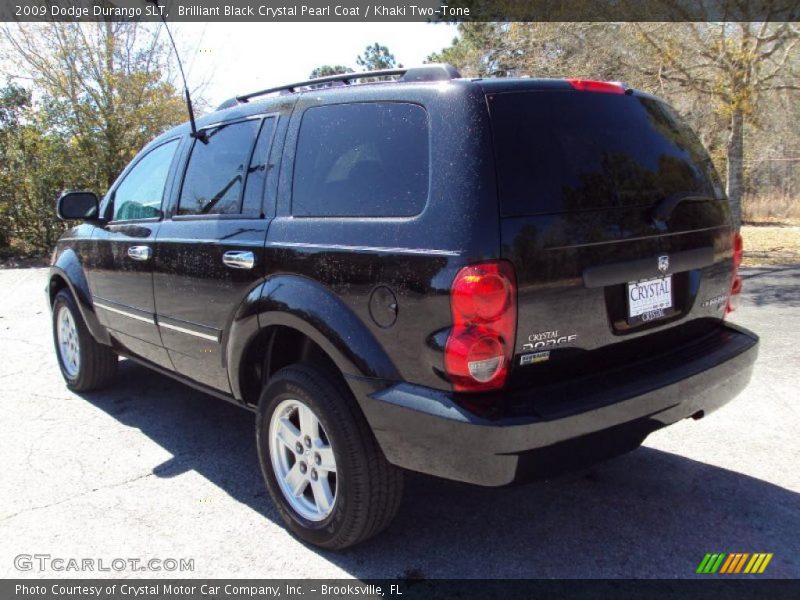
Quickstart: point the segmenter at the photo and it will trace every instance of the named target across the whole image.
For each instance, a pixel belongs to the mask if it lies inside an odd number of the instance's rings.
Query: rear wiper
[[[681,203],[685,201],[710,201],[715,199],[709,196],[697,194],[692,192],[677,192],[659,201],[652,209],[652,217],[654,221],[659,222],[667,221],[676,207]]]

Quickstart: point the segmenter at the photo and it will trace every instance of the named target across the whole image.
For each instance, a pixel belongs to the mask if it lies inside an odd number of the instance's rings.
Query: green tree
[[[504,57],[509,51],[504,39],[503,30],[507,25],[496,23],[480,23],[464,22],[457,25],[458,36],[454,38],[450,46],[428,56],[427,63],[448,63],[458,68],[462,75],[466,77],[504,77],[510,74]]]
[[[71,23],[7,24],[2,30],[12,52],[10,57],[18,71],[31,76],[47,113],[49,126],[63,134],[74,147],[73,162],[91,173],[95,191],[102,192],[109,186],[139,149],[160,132],[186,119],[186,113],[182,98],[171,82],[174,59],[161,37],[161,28],[150,24],[105,22],[94,26]]]
[[[394,56],[387,47],[376,42],[366,47],[363,53],[356,58],[357,64],[365,71],[370,71],[392,69],[398,67],[402,68],[402,64],[398,65]]]
[[[311,79],[353,72],[353,69],[342,65],[323,65],[312,70],[309,77]]]
[[[75,149],[57,132],[48,130],[45,114],[34,108],[29,91],[15,84],[9,84],[0,90],[0,232],[0,245],[8,246],[13,240],[16,252],[43,254],[51,249],[65,226],[55,216],[55,199],[63,189],[82,187],[86,182],[71,166],[70,157]]]
[[[13,172],[13,167],[11,163],[13,135],[18,132],[21,125],[21,114],[31,103],[31,96],[29,92],[20,86],[9,83],[0,90],[0,252],[5,252],[10,245],[12,232],[12,219],[14,182],[11,176]]]

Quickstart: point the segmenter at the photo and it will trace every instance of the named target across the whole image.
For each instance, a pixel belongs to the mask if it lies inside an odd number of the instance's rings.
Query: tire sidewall
[[[342,423],[331,413],[326,401],[336,401],[338,394],[333,386],[325,385],[319,400],[304,386],[289,376],[273,382],[264,389],[259,406],[257,424],[257,445],[261,469],[271,496],[278,510],[290,529],[300,538],[313,544],[323,546],[330,545],[339,535],[349,520],[348,512],[352,504],[349,500],[349,496],[352,491],[352,473],[354,466],[347,459],[349,454],[345,450],[346,440],[350,437],[343,430]],[[327,518],[321,521],[311,521],[298,514],[289,504],[279,486],[272,466],[271,447],[269,436],[269,428],[273,413],[281,402],[288,399],[297,400],[307,405],[315,414],[321,423],[332,446],[337,468],[337,484],[336,499],[333,511]]]

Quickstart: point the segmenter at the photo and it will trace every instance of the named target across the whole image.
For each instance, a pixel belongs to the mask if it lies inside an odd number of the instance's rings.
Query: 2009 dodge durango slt
[[[288,527],[304,540],[325,547],[343,549],[386,528],[399,507],[403,468],[481,485],[500,486],[631,450],[652,431],[685,418],[703,416],[733,398],[748,383],[757,348],[757,336],[724,321],[742,287],[737,272],[743,249],[717,176],[699,140],[660,99],[615,84],[580,80],[465,80],[446,64],[413,69],[335,76],[236,97],[197,122],[165,132],[141,151],[102,200],[87,192],[70,192],[58,199],[61,218],[83,220],[58,241],[47,288],[58,360],[68,387],[80,392],[109,384],[121,355],[256,412],[257,447],[266,484]],[[366,76],[398,79],[349,85]]]

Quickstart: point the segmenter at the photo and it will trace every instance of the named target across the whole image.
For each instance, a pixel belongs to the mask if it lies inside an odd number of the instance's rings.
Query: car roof
[[[391,89],[394,97],[405,89],[412,90],[422,86],[436,86],[449,85],[462,88],[477,86],[486,94],[533,90],[574,90],[568,79],[522,77],[512,78],[459,78],[409,81],[399,80],[366,82],[350,85],[340,84],[333,77],[322,80],[333,80],[323,87],[310,87],[307,82],[274,88],[271,94],[244,101],[237,101],[237,96],[225,102],[216,110],[196,119],[197,128],[207,128],[218,123],[228,122],[268,113],[290,111],[299,98],[310,93],[323,97],[330,94],[340,97],[342,93],[351,94],[356,101],[361,92],[385,86],[387,90]],[[185,122],[165,132],[152,141],[147,147],[153,146],[172,138],[185,135],[190,132],[189,122]],[[651,97],[651,95],[637,91],[636,95]],[[367,74],[358,73],[353,75],[362,77]]]

